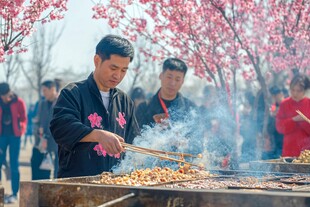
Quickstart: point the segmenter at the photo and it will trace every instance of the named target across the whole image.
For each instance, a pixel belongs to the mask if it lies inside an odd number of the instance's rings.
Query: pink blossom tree
[[[27,48],[22,45],[23,39],[31,34],[34,30],[34,24],[38,22],[44,23],[63,18],[63,12],[67,11],[66,5],[68,0],[32,0],[28,1],[22,0],[0,0],[0,62],[4,62],[4,55],[11,55],[15,50],[17,53],[27,51]]]
[[[226,96],[228,103],[233,103],[232,98],[237,89],[237,79],[255,80],[259,82],[266,104],[268,97],[267,82],[273,72],[285,71],[289,73],[293,69],[303,72],[309,72],[310,64],[310,3],[305,0],[265,0],[186,0],[182,1],[176,0],[167,1],[161,0],[154,1],[148,0],[131,1],[113,0],[106,3],[98,3],[93,7],[95,19],[106,19],[111,27],[119,29],[134,42],[141,35],[158,46],[157,52],[152,54],[152,60],[161,60],[168,56],[175,56],[185,60],[190,67],[194,69],[196,75],[214,83]],[[265,107],[264,133],[266,131],[268,112],[268,107]],[[151,53],[145,49],[144,53],[147,57]]]

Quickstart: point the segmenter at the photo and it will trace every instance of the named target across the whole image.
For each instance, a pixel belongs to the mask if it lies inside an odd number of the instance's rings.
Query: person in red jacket
[[[290,87],[290,96],[282,101],[280,105],[279,110],[276,116],[276,127],[279,133],[284,135],[282,156],[290,156],[294,157],[299,156],[301,151],[306,149],[310,149],[310,124],[303,119],[295,110],[298,110],[308,117],[310,117],[310,99],[304,96],[306,92],[310,87],[310,82],[308,77],[304,75],[297,75],[291,80]]]
[[[20,178],[19,169],[19,155],[20,151],[21,137],[26,131],[27,122],[26,107],[24,101],[15,94],[10,90],[9,84],[2,82],[4,83],[0,83],[0,140],[0,167],[6,159],[7,148],[9,145],[9,153],[11,173],[11,180],[12,192],[13,194],[5,198],[4,203],[15,203],[17,200],[17,194],[19,190],[19,182]],[[0,172],[0,179],[1,177],[1,170]]]

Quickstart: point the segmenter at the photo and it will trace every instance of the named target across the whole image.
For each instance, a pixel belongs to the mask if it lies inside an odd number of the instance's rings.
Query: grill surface
[[[133,192],[135,196],[122,201],[113,205],[114,206],[181,206],[210,206],[217,207],[240,206],[248,207],[263,206],[278,207],[294,206],[303,207],[310,206],[310,197],[309,188],[307,185],[300,185],[291,184],[296,186],[294,190],[280,189],[275,189],[269,190],[256,188],[252,189],[244,188],[237,188],[203,189],[172,188],[166,184],[158,186],[140,187],[130,186],[108,185],[94,184],[91,182],[100,180],[100,175],[96,176],[90,176],[75,178],[21,182],[21,195],[20,206],[97,206],[129,194]],[[247,179],[247,176],[255,176],[258,182],[266,181],[265,174],[277,179],[287,177],[292,177],[292,174],[275,173],[273,174],[262,172],[223,171],[222,171],[215,172],[220,174],[221,178],[213,178],[222,180],[229,179]]]
[[[308,163],[294,163],[284,162],[283,159],[274,159],[270,160],[266,160],[252,161],[250,163],[250,169],[252,170],[259,171],[274,172],[293,173],[309,173],[310,171],[310,164]]]

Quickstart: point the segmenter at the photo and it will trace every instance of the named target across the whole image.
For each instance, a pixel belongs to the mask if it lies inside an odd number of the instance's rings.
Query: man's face
[[[122,81],[127,72],[129,63],[130,63],[130,57],[122,57],[118,55],[111,55],[110,58],[104,61],[103,62],[99,55],[95,55],[94,59],[95,67],[94,78],[99,89],[99,90],[107,92],[110,90],[108,89],[114,88]]]
[[[163,98],[175,98],[176,94],[177,94],[181,87],[184,82],[184,73],[180,71],[170,70],[169,69],[160,74],[161,86],[161,94]]]
[[[298,102],[299,101],[304,98],[305,94],[305,90],[298,85],[294,85],[296,86],[292,86],[290,89],[291,98],[294,100]]]
[[[53,101],[55,97],[56,92],[56,88],[54,87],[49,88],[45,86],[42,86],[42,92],[43,96],[47,99],[45,100],[52,101]]]
[[[13,92],[11,91],[10,90],[7,94],[3,95],[1,95],[1,98],[4,103],[8,103],[12,100],[13,96]]]

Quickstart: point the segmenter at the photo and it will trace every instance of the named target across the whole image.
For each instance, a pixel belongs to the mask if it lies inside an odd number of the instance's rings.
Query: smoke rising
[[[142,131],[140,136],[136,137],[133,142],[133,145],[148,148],[165,151],[187,153],[195,155],[202,154],[203,158],[197,158],[185,157],[186,161],[196,164],[203,164],[207,170],[208,169],[214,168],[221,162],[223,157],[221,154],[223,150],[221,149],[226,149],[228,144],[221,138],[212,136],[211,132],[207,126],[209,126],[206,121],[210,114],[206,114],[208,111],[197,109],[192,109],[187,112],[177,114],[183,116],[183,118],[176,121],[167,120],[161,124],[157,124],[153,127],[145,126]],[[111,170],[117,174],[128,173],[137,169],[153,168],[157,166],[162,167],[168,167],[175,170],[179,168],[179,166],[177,162],[162,160],[156,157],[151,156],[138,153],[127,150],[125,154],[125,158],[116,166]],[[228,115],[223,114],[219,109],[215,112],[218,113],[217,117],[225,118]],[[233,140],[233,134],[229,133],[229,137]],[[170,156],[173,158],[180,159],[180,157],[174,156]],[[224,122],[222,127],[228,126]],[[223,141],[213,141],[219,139]]]

